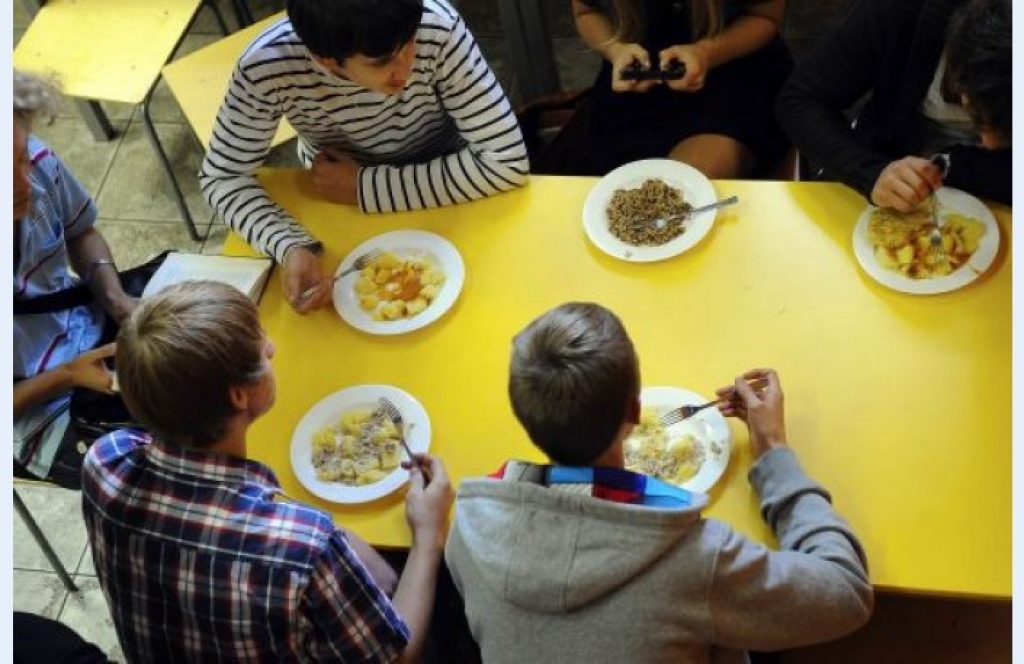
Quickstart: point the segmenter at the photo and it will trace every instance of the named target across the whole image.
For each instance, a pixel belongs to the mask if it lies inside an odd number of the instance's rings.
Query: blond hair
[[[117,335],[116,369],[123,400],[135,420],[161,438],[180,445],[201,448],[220,440],[226,432],[228,421],[237,413],[230,396],[231,387],[249,384],[259,379],[264,371],[264,338],[254,303],[238,290],[223,283],[207,281],[190,281],[169,287],[142,301]]]
[[[14,118],[20,122],[27,131],[31,129],[32,125],[37,118],[50,119],[55,118],[61,101],[61,94],[58,86],[54,80],[49,80],[36,75],[14,69],[12,91]]]
[[[509,393],[513,411],[535,445],[557,463],[568,465],[590,465],[614,443],[633,403],[639,397],[640,379],[638,362],[634,347],[620,320],[610,311],[595,303],[566,303],[544,314],[532,322],[514,338],[510,366]]]
[[[646,28],[641,3],[637,0],[612,0],[616,33],[613,39],[621,41],[633,42],[642,41]],[[717,36],[725,28],[721,0],[691,0],[690,7],[692,32],[694,40]]]

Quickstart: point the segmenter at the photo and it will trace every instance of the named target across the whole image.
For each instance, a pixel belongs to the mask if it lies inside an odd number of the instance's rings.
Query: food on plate
[[[873,211],[868,223],[867,235],[874,249],[874,256],[879,265],[887,269],[897,271],[913,279],[927,279],[949,275],[966,263],[977,250],[981,239],[987,231],[986,226],[980,220],[957,213],[950,212],[941,215],[940,224],[941,243],[939,248],[933,247],[930,236],[934,227],[930,209],[926,203],[906,214],[885,208],[880,208]]]
[[[681,192],[660,179],[654,178],[643,181],[640,187],[633,189],[618,189],[614,191],[607,210],[610,232],[618,239],[628,244],[640,246],[660,246],[680,236],[685,230],[685,218],[669,220],[662,225],[652,222],[673,215],[681,215],[690,211],[693,207],[684,200]]]
[[[355,283],[354,288],[360,307],[371,314],[374,321],[392,321],[414,316],[425,310],[438,295],[446,279],[444,272],[428,257],[416,257],[400,258],[391,252],[384,252],[361,271]]]
[[[342,413],[336,423],[325,426],[314,433],[312,443],[312,463],[318,480],[356,486],[371,484],[381,480],[400,465],[401,458],[399,432],[392,420],[379,410],[362,409]]]
[[[642,408],[640,422],[627,438],[624,444],[625,464],[628,470],[653,476],[665,481],[676,484],[682,484],[693,478],[704,463],[706,454],[702,443],[691,435],[671,436],[658,421],[662,413],[655,409]]]

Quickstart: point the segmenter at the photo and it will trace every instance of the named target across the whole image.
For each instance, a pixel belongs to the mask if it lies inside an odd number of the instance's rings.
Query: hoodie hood
[[[464,480],[460,486],[453,531],[463,541],[455,543],[469,563],[479,567],[479,576],[499,597],[525,611],[547,613],[571,612],[598,600],[641,575],[692,532],[708,499],[704,494],[692,494],[693,504],[680,508],[664,508],[618,503],[583,495],[564,492],[531,483],[491,479]]]

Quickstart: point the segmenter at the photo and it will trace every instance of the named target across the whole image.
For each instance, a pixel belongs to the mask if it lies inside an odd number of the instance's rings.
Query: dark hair
[[[188,281],[165,289],[141,302],[120,330],[117,338],[116,369],[122,397],[133,418],[145,427],[168,442],[184,446],[202,448],[221,439],[225,434],[228,421],[237,411],[231,400],[230,389],[235,386],[250,384],[260,378],[264,371],[264,339],[255,304],[237,289],[222,283],[206,281]]]
[[[510,368],[509,393],[513,411],[535,445],[556,463],[575,466],[590,465],[614,442],[640,389],[639,367],[634,347],[620,320],[610,311],[594,303],[567,303],[549,311],[532,322],[514,338]]]
[[[320,57],[332,58],[340,64],[352,55],[363,55],[373,59],[392,55],[413,38],[422,18],[423,0],[287,0],[287,13],[296,33],[310,51]]]
[[[1010,0],[971,0],[956,11],[950,22],[946,43],[947,74],[952,91],[966,98],[968,113],[978,128],[991,130],[1002,138],[1009,140],[1012,129],[1012,21]]]

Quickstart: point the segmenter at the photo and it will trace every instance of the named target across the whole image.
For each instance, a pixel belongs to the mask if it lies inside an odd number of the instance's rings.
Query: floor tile
[[[463,18],[467,26],[475,38],[502,37],[503,34],[501,20],[496,0],[482,0],[455,2],[454,5]]]
[[[96,572],[90,546],[87,543],[80,560],[75,570],[75,574],[79,576],[97,576]]]
[[[229,233],[227,226],[218,219],[214,219],[210,226],[210,230],[202,246],[201,253],[206,254],[222,254],[223,247]]]
[[[56,619],[69,593],[59,579],[55,573],[21,570],[15,569],[12,578],[12,589],[13,609]]]
[[[68,167],[85,189],[95,197],[100,190],[114,160],[120,143],[120,137],[110,141],[96,141],[92,139],[84,120],[76,117],[59,117],[51,123],[39,122],[34,128],[34,133],[55,152]],[[121,131],[128,125],[124,122],[114,122]]]
[[[23,30],[27,27],[31,21],[31,17],[25,6],[25,0],[13,0],[12,4],[13,6],[13,25],[17,32],[18,29]]]
[[[171,188],[171,184],[141,123],[135,120],[128,127],[98,201],[102,216],[107,219],[118,219],[154,221],[182,221]],[[213,213],[201,196],[198,183],[198,172],[204,155],[187,124],[157,124],[156,130],[171,163],[190,210],[197,224],[205,224]]]
[[[81,493],[43,485],[19,483],[15,484],[15,489],[60,560],[69,571],[76,568],[87,540],[86,530],[81,511]],[[19,515],[13,513],[14,533],[14,569],[53,571],[44,554]]]
[[[200,253],[203,243],[191,240],[183,223],[179,222],[156,222],[100,219],[96,226],[110,245],[116,264],[123,269],[140,265],[164,250],[172,249],[188,253]],[[199,227],[201,233],[209,227],[208,221]]]
[[[591,86],[602,63],[602,57],[587,46],[580,40],[574,37],[553,39],[553,48],[559,71],[562,90],[571,90]]]
[[[106,599],[95,577],[79,576],[74,579],[80,585],[81,593],[70,593],[59,616],[60,621],[74,630],[84,639],[92,643],[105,652],[108,658],[117,661],[124,661]]]

